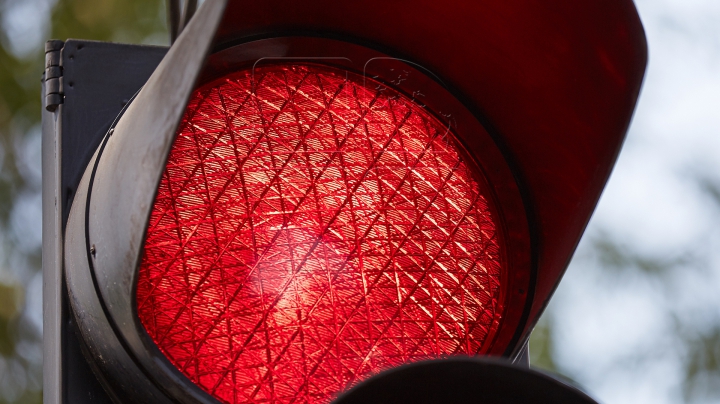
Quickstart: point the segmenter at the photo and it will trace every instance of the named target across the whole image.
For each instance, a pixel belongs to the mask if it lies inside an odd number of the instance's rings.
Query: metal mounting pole
[[[170,44],[172,45],[177,38],[179,34],[180,30],[181,7],[180,0],[167,0],[167,24],[170,37]]]
[[[198,8],[198,0],[185,0],[181,6],[181,0],[167,0],[167,10],[168,28],[170,36],[170,41],[172,45],[185,27],[186,27]]]

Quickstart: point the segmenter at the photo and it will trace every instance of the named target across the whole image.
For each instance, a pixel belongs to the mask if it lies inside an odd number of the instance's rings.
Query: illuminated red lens
[[[172,148],[151,216],[137,287],[138,316],[152,339],[175,366],[192,381],[222,402],[325,402],[354,383],[385,368],[412,361],[456,354],[481,354],[488,348],[501,317],[503,264],[498,221],[488,193],[479,176],[463,158],[448,127],[409,98],[374,81],[336,69],[311,65],[279,65],[234,73],[201,87],[192,97]]]

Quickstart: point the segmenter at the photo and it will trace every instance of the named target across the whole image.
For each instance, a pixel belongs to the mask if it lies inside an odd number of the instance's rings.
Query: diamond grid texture
[[[337,69],[315,65],[285,64],[234,73],[206,85],[194,93],[179,129],[153,207],[139,274],[136,294],[139,319],[158,347],[184,375],[218,400],[229,403],[328,402],[341,391],[381,370],[416,360],[460,354],[479,355],[501,321],[503,264],[497,225],[486,190],[463,161],[449,129],[411,99],[376,82]]]

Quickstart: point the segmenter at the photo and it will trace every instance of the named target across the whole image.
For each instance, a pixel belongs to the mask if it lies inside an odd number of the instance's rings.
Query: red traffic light
[[[117,400],[196,403],[262,401],[327,400],[375,372],[418,360],[463,354],[516,357],[561,276],[609,174],[634,107],[645,66],[645,38],[631,2],[552,3],[422,2],[229,2],[206,0],[143,88],[102,140],[77,188],[67,225],[65,251],[68,295],[89,360],[106,390]]]
[[[503,319],[508,286],[503,226],[485,177],[461,147],[450,128],[412,99],[378,82],[340,69],[294,63],[274,65],[233,73],[200,87],[192,97],[169,156],[150,219],[138,278],[137,301],[139,318],[155,343],[188,378],[222,402],[261,402],[325,401],[372,373],[411,361],[461,354],[486,354]]]

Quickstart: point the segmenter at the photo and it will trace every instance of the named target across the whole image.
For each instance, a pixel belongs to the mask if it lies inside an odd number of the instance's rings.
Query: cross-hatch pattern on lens
[[[155,344],[184,375],[218,400],[229,403],[260,402],[326,402],[343,390],[382,369],[417,360],[459,354],[481,354],[497,328],[502,313],[501,288],[505,270],[499,225],[488,189],[461,152],[449,127],[404,94],[347,71],[310,64],[280,64],[236,72],[200,87],[192,96],[163,174],[149,224],[137,288],[138,317]]]

